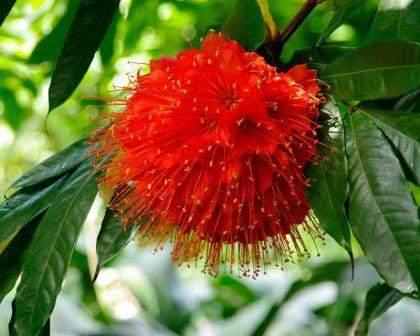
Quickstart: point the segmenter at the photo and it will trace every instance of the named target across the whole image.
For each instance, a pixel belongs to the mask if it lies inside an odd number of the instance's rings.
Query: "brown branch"
[[[289,39],[297,29],[304,21],[317,5],[318,5],[325,0],[306,0],[305,4],[302,7],[296,14],[283,31],[281,35],[280,47],[282,47]]]

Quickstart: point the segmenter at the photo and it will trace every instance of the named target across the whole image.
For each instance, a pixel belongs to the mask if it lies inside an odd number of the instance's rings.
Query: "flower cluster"
[[[139,227],[138,232],[143,241],[153,241],[159,248],[167,239],[173,242],[172,258],[180,263],[187,261],[198,262],[202,258],[204,270],[217,275],[221,263],[231,268],[237,263],[243,275],[257,275],[261,266],[271,263],[282,264],[295,252],[299,258],[308,253],[301,237],[298,226],[313,236],[319,236],[319,232],[311,217],[305,191],[309,183],[304,174],[305,167],[315,160],[317,143],[316,132],[321,99],[315,71],[308,69],[306,65],[297,65],[285,73],[279,72],[255,52],[247,52],[237,43],[220,34],[210,33],[202,42],[201,48],[183,51],[174,58],[164,58],[150,62],[150,73],[139,75],[129,88],[130,95],[124,102],[124,111],[111,114],[109,126],[97,131],[92,141],[92,150],[97,159],[111,158],[98,168],[103,172],[101,183],[115,190],[111,205],[125,226],[136,225],[145,215],[150,219]]]

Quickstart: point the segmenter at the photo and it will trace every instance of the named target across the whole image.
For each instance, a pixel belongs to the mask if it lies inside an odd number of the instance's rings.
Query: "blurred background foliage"
[[[333,240],[327,239],[326,246],[319,246],[321,256],[299,265],[289,265],[286,271],[271,270],[256,281],[226,274],[215,279],[201,274],[199,270],[171,265],[167,249],[153,257],[152,251],[133,244],[103,269],[93,286],[90,279],[95,266],[95,238],[99,229],[95,222],[95,212],[103,211],[99,203],[93,210],[72,260],[70,269],[51,321],[52,335],[292,335],[345,335],[359,317],[367,290],[381,279],[375,270],[364,261],[356,261],[360,250],[356,249],[355,279],[351,282],[351,266],[345,253]],[[121,1],[120,10],[84,78],[72,97],[48,116],[48,83],[63,40],[80,0],[19,0],[0,29],[0,193],[5,194],[11,182],[27,170],[92,130],[101,113],[113,107],[105,104],[98,98],[118,95],[117,89],[127,85],[129,74],[146,71],[149,60],[164,55],[173,55],[191,45],[196,45],[210,27],[219,27],[225,20],[234,4],[234,0],[130,0]],[[420,306],[418,301],[406,298],[373,323],[369,335],[420,335]],[[327,43],[357,47],[367,35],[378,4],[378,0],[367,0],[355,10],[346,22],[333,32]],[[327,1],[319,6],[285,46],[282,58],[286,63],[295,51],[315,44],[334,13],[334,1]],[[278,26],[283,27],[302,4],[302,0],[278,1],[272,0],[269,6]],[[0,305],[0,335],[7,335],[11,298]]]

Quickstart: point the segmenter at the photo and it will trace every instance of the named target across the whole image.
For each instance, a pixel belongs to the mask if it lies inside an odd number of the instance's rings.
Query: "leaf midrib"
[[[65,221],[65,220],[80,192],[83,188],[90,180],[91,179],[87,178],[80,184],[80,187],[75,194],[66,210],[65,215],[62,217],[63,219],[60,224],[58,230],[56,231],[57,233],[54,238],[54,243],[50,246],[52,247],[49,252],[48,258],[42,273],[42,277],[39,283],[35,297],[35,305],[30,316],[29,325],[30,326],[32,326],[32,322],[34,317],[35,308],[37,305],[38,300],[37,300],[41,286],[42,283],[45,277],[47,267],[48,267],[51,256],[57,241],[58,237],[59,236]]]
[[[356,149],[356,151],[363,173],[366,183],[367,187],[378,210],[386,225],[386,227],[391,234],[391,236],[396,245],[397,249],[401,256],[410,277],[411,282],[414,282],[413,281],[410,269],[398,243],[395,237],[394,238],[394,233],[389,226],[385,216],[375,197],[370,185],[369,180],[367,177],[367,173],[360,155],[358,142],[357,137],[354,132],[354,128],[352,118],[350,118],[350,122],[355,141],[354,141]]]
[[[420,67],[419,66],[420,64],[416,63],[416,64],[403,65],[399,66],[393,66],[383,67],[373,68],[361,70],[345,73],[338,73],[330,75],[324,76],[322,76],[323,79],[337,77],[342,77],[354,75],[368,72],[377,71],[383,71],[399,69],[412,68]]]

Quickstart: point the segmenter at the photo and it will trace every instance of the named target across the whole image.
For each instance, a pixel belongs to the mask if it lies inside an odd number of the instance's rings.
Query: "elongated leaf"
[[[401,41],[384,41],[380,42],[376,42],[360,48],[341,57],[326,67],[321,73],[321,78],[331,85],[331,90],[335,97],[339,99],[350,100],[371,100],[395,97],[402,95],[416,89],[420,84],[420,46],[416,43]]]
[[[119,21],[121,17],[121,14],[117,11],[115,16],[114,17],[110,27],[105,36],[100,46],[99,50],[101,58],[102,63],[104,66],[108,65],[111,60],[114,53],[114,44],[117,31],[118,20]]]
[[[394,154],[390,145],[376,126],[365,114],[355,112],[346,124],[346,151],[348,156],[350,189],[349,200],[349,216],[351,229],[365,253],[368,259],[378,271],[388,284],[405,293],[415,290],[419,287],[420,281],[420,225],[417,209],[398,160]]]
[[[49,111],[62,104],[74,91],[88,69],[96,51],[99,47],[111,23],[115,13],[118,9],[119,4],[119,0],[99,1],[101,0],[84,0],[80,5],[76,13],[57,63],[53,73],[49,90]]]
[[[94,278],[98,276],[100,269],[118,253],[133,239],[133,235],[136,230],[137,226],[133,226],[127,229],[123,225],[114,215],[111,210],[107,209],[100,231],[97,238],[96,247],[98,262]]]
[[[0,3],[0,27],[12,9],[16,1],[17,0],[2,0]]]
[[[237,0],[236,4],[221,31],[232,39],[238,41],[246,50],[254,50],[265,41],[266,35],[266,30],[263,17],[259,6],[256,0]]]
[[[339,27],[353,14],[355,13],[358,6],[360,6],[364,2],[361,0],[342,0],[334,2],[337,7],[336,11],[325,29],[321,34],[320,38],[317,43],[318,46],[335,31]]]
[[[415,112],[419,114],[420,112],[420,89],[418,89],[400,98],[396,103],[394,107],[394,109],[398,110],[402,110],[408,112]]]
[[[37,335],[50,316],[54,307],[57,296],[60,291],[71,257],[81,229],[97,193],[97,186],[90,162],[86,162],[79,167],[69,178],[66,184],[60,192],[56,200],[51,206],[41,221],[28,249],[23,268],[21,281],[18,287],[15,300],[16,312],[13,327],[14,334],[21,336]]]
[[[63,174],[82,163],[87,157],[89,150],[85,143],[88,138],[84,137],[63,150],[49,158],[25,173],[13,183],[12,187],[17,188],[32,186],[46,180]]]
[[[80,0],[69,0],[64,16],[61,18],[57,24],[48,35],[43,38],[36,46],[31,55],[29,59],[29,62],[37,64],[47,61],[55,64],[59,56],[71,24],[74,17],[77,9],[80,3]]]
[[[308,199],[312,207],[315,214],[319,220],[321,227],[351,254],[351,242],[349,225],[347,217],[345,213],[345,202],[347,198],[348,189],[347,176],[347,163],[344,146],[344,133],[342,120],[337,106],[329,102],[323,110],[327,116],[324,125],[324,133],[321,139],[323,143],[333,149],[332,151],[323,146],[318,146],[318,154],[320,157],[316,165],[311,165],[308,170],[308,175],[311,181],[311,186],[308,191]]]
[[[0,268],[2,271],[2,275],[0,278],[0,303],[4,298],[13,288],[21,272],[24,258],[24,254],[43,215],[42,213],[36,217],[17,234],[0,256]]]
[[[411,1],[405,0],[381,0],[377,13],[370,32],[369,40],[407,40],[416,42],[420,42],[420,2],[416,0]]]
[[[292,60],[293,64],[305,63],[320,64],[324,65],[331,63],[340,57],[356,49],[352,47],[330,46],[322,46],[318,47],[305,48],[297,51],[293,54]],[[320,69],[318,65],[316,69]]]
[[[367,294],[364,308],[363,315],[357,327],[356,334],[358,336],[367,336],[370,325],[374,320],[383,314],[391,307],[397,303],[403,298],[403,294],[392,288],[385,283],[381,284],[378,284],[371,288]]]
[[[56,199],[58,192],[66,180],[67,176],[64,176],[48,185],[40,185],[38,186],[25,188],[14,194],[0,206],[0,242],[5,240],[11,235],[20,229],[31,220],[47,208]]]
[[[401,111],[396,111],[382,110],[366,107],[361,107],[359,111],[368,115],[380,128],[390,140],[395,147],[399,152],[404,161],[405,165],[409,169],[413,182],[420,186],[420,114]]]

